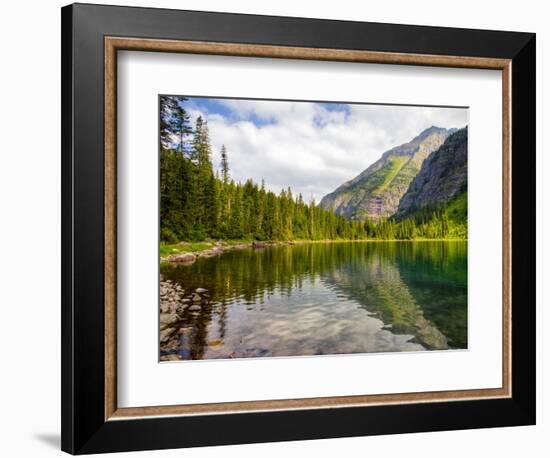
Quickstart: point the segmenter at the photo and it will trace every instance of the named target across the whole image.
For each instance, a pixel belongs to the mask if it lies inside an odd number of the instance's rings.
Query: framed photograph
[[[77,454],[535,424],[535,34],[525,33],[76,4],[62,8],[62,449]]]

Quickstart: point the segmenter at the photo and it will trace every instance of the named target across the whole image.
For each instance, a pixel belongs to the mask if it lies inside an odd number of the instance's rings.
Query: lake
[[[195,291],[198,287],[201,294],[200,311],[191,311],[191,305],[182,313],[171,341],[160,346],[161,356],[171,354],[181,359],[207,359],[367,353],[460,349],[467,349],[467,242],[357,242],[311,243],[232,251],[213,258],[200,258],[192,265],[161,264],[162,279],[182,288],[185,302],[198,301]]]

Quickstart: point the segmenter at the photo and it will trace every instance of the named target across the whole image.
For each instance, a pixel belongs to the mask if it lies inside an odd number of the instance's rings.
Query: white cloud
[[[200,113],[208,120],[213,150],[213,160],[215,167],[219,167],[221,145],[225,144],[228,152],[231,174],[236,181],[243,181],[251,177],[256,183],[264,179],[267,188],[277,193],[290,186],[295,194],[301,193],[306,200],[313,198],[318,202],[323,196],[361,172],[380,157],[383,152],[395,146],[409,141],[423,130],[433,125],[441,127],[464,127],[467,123],[467,109],[370,105],[348,105],[346,110],[328,110],[323,104],[295,102],[234,100],[219,100],[232,114],[228,117],[200,109],[200,103],[189,110],[193,122]]]

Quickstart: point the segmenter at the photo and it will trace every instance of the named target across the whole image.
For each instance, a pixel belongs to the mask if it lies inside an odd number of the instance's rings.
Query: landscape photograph
[[[468,108],[452,107],[231,98],[159,94],[158,118],[159,128],[159,361],[176,361],[460,350],[468,349],[468,211]]]

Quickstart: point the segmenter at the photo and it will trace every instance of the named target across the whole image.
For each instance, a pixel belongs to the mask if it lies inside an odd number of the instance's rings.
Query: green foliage
[[[406,217],[393,223],[402,230],[399,238],[404,239],[424,238],[429,239],[467,239],[467,192],[463,192],[446,203],[442,203],[427,205],[419,209],[415,209],[409,213]]]
[[[380,192],[387,188],[387,187],[392,181],[410,158],[406,156],[396,156],[391,158],[388,167],[384,169],[385,173],[382,177],[382,181],[383,180],[376,190],[376,191]]]

